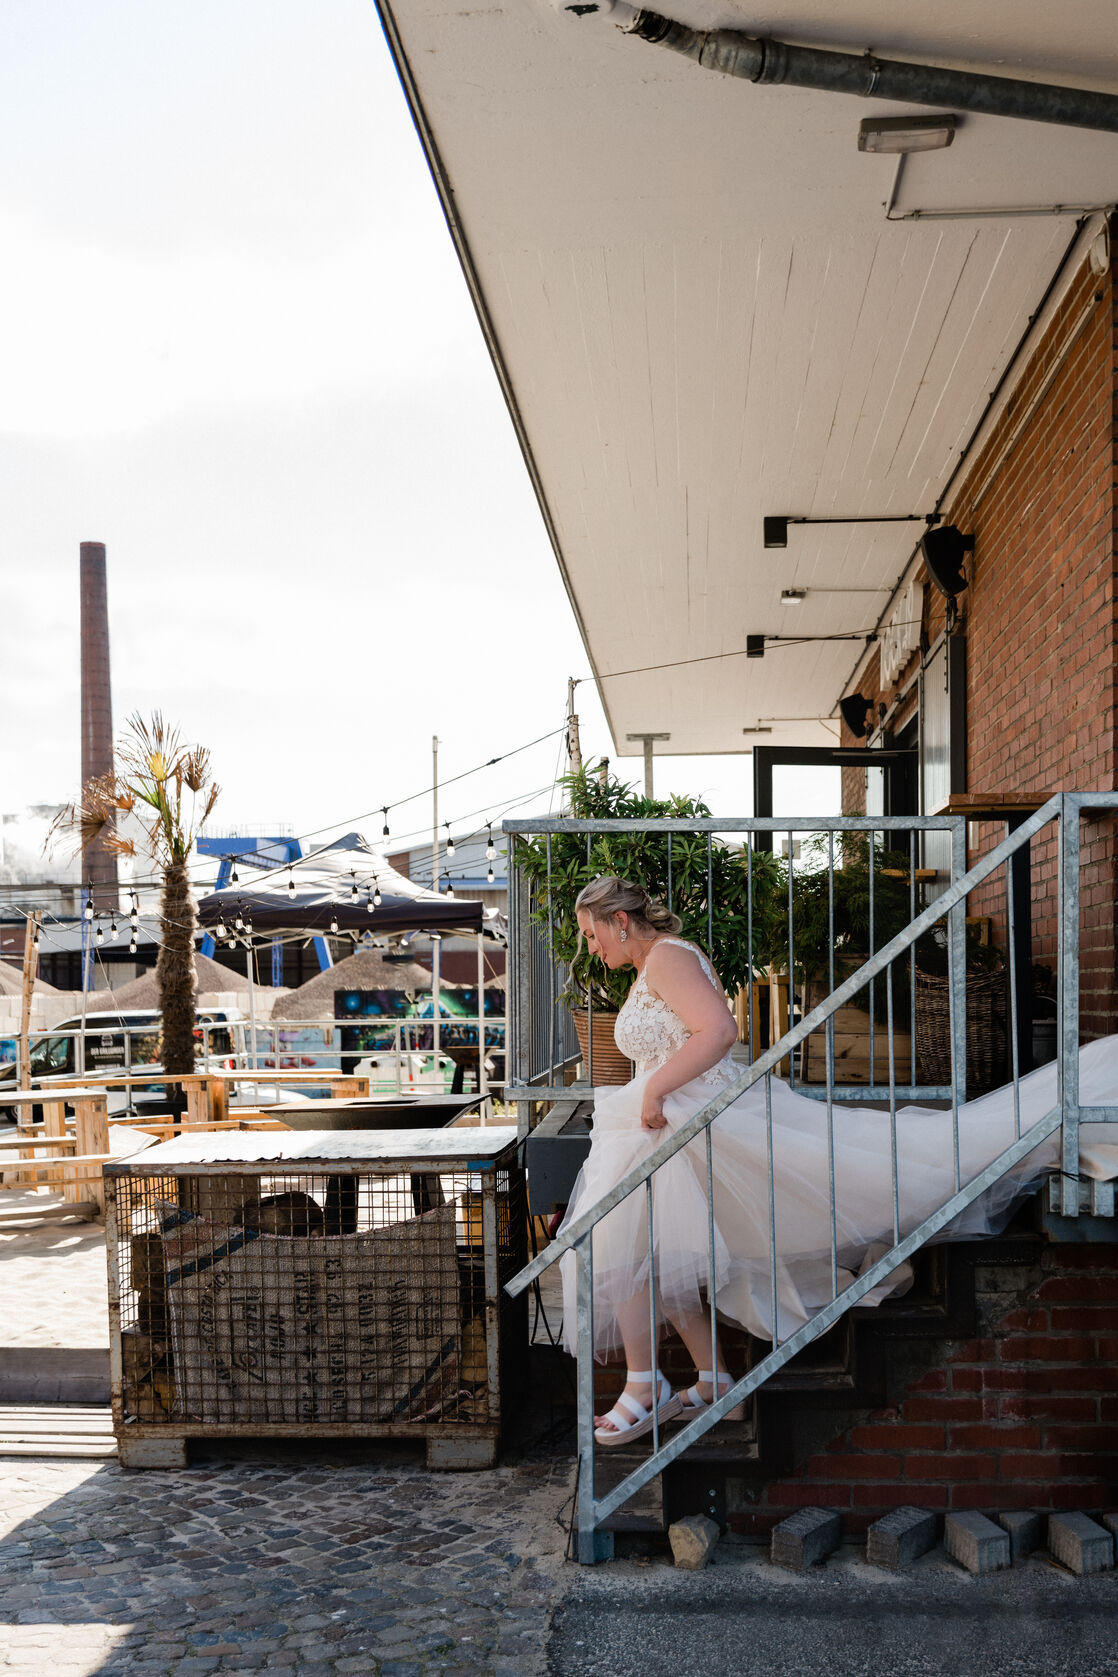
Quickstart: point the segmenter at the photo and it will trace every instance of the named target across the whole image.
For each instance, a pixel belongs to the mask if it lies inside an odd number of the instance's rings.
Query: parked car
[[[80,1015],[66,1019],[32,1042],[31,1073],[33,1085],[121,1068],[141,1072],[160,1065],[162,1015],[159,1010],[87,1011],[84,1068],[78,1051],[82,1024]],[[199,1046],[198,1067],[234,1069],[235,1057],[245,1054],[245,1016],[236,1009],[203,1009],[196,1012],[195,1035]],[[126,1095],[120,1104],[152,1111],[167,1110],[163,1089],[155,1087],[143,1092],[134,1103]],[[3,1106],[3,1089],[16,1087],[19,1072],[16,1062],[0,1063],[0,1113],[10,1118],[15,1110]]]

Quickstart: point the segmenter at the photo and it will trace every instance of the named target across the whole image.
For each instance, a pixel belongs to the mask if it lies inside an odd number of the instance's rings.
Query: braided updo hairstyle
[[[638,938],[666,934],[677,935],[682,929],[681,919],[639,884],[612,876],[601,876],[585,886],[576,899],[576,910],[583,910],[596,920],[614,921],[619,912],[627,912],[632,929]]]

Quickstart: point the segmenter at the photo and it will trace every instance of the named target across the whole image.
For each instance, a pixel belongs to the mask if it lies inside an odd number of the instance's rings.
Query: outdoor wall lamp
[[[841,699],[839,707],[843,722],[856,737],[867,737],[870,731],[870,718],[874,710],[874,701],[859,693],[854,693]]]
[[[763,544],[766,549],[782,549],[787,547],[789,524],[853,524],[899,522],[924,522],[932,525],[938,518],[938,514],[924,515],[887,515],[880,517],[822,517],[818,518],[792,515],[763,516]]]
[[[920,542],[921,557],[936,588],[951,601],[968,586],[962,568],[964,555],[973,551],[975,544],[974,533],[963,534],[953,524],[937,528],[930,528]]]

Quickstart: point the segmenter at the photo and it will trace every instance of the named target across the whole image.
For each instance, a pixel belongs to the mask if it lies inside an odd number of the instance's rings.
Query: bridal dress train
[[[729,1054],[663,1101],[668,1130],[644,1131],[639,1120],[647,1078],[680,1048],[689,1034],[679,1017],[649,988],[641,971],[615,1023],[616,1042],[637,1068],[630,1084],[596,1090],[591,1148],[572,1195],[565,1226],[582,1214],[743,1072]],[[714,1259],[718,1315],[763,1339],[772,1339],[769,1180],[764,1078],[728,1106],[712,1125]],[[771,1086],[779,1335],[785,1339],[832,1299],[831,1217],[826,1103],[800,1094],[774,1077]],[[836,1102],[833,1107],[835,1201],[840,1291],[893,1243],[892,1150],[889,1113]],[[707,1309],[710,1222],[706,1140],[701,1134],[653,1176],[653,1237],[659,1323]],[[650,1268],[647,1199],[641,1188],[604,1216],[593,1232],[595,1356],[608,1360],[623,1350],[617,1313],[647,1289]],[[955,1191],[952,1111],[906,1105],[896,1115],[900,1231],[903,1236],[947,1201]],[[1057,1131],[962,1213],[938,1238],[973,1238],[1000,1231],[1019,1200],[1059,1161]],[[1015,1141],[1013,1089],[1009,1085],[959,1107],[959,1178],[964,1185]],[[1118,1104],[1118,1037],[1089,1043],[1080,1053],[1082,1105]],[[1118,1176],[1118,1128],[1090,1123],[1081,1127],[1081,1170],[1099,1180]],[[1056,1066],[1054,1062],[1019,1080],[1022,1135],[1056,1106]],[[575,1354],[575,1261],[572,1252],[561,1258],[566,1348]],[[908,1272],[897,1272],[860,1302],[872,1305],[904,1285]],[[708,958],[692,945],[667,938],[692,952],[717,989]]]

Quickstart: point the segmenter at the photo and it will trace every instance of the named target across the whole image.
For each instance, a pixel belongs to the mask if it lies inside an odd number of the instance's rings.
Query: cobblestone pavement
[[[557,1518],[572,1486],[571,1461],[529,1461],[479,1474],[434,1474],[412,1450],[344,1457],[292,1452],[285,1460],[269,1453],[209,1455],[180,1473],[126,1472],[116,1464],[36,1460],[4,1462],[0,1498],[0,1673],[5,1677],[202,1677],[210,1672],[273,1671],[304,1677],[351,1673],[379,1677],[543,1677],[550,1617],[559,1593],[565,1535]]]

